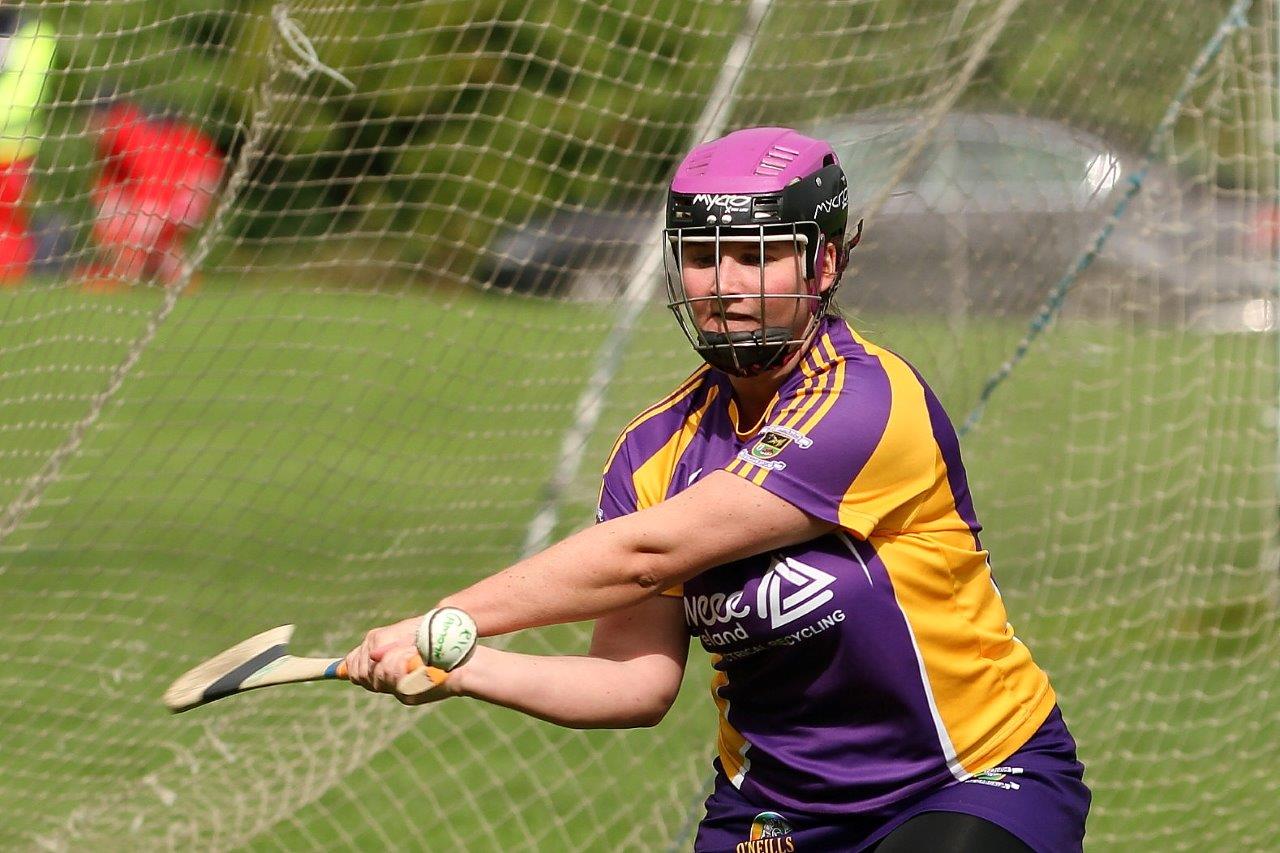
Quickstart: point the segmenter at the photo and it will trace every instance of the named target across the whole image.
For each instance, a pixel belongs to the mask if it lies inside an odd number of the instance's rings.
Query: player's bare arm
[[[647,600],[713,566],[822,536],[834,526],[809,516],[786,501],[734,475],[716,471],[681,494],[648,509],[591,527],[466,589],[445,598],[440,604],[464,610],[474,618],[481,636],[493,636],[527,628],[592,619]],[[415,653],[414,638],[421,616],[370,631],[362,644],[347,655],[346,666],[352,681],[374,690],[391,693],[407,662]]]
[[[688,639],[680,599],[661,596],[647,599],[597,620],[589,652],[584,656],[540,656],[520,654],[479,646],[466,666],[453,672],[441,688],[446,695],[461,695],[501,705],[559,725],[575,728],[630,728],[656,725],[667,713],[679,690],[688,649]],[[426,695],[418,697],[396,697],[408,705],[441,697]]]

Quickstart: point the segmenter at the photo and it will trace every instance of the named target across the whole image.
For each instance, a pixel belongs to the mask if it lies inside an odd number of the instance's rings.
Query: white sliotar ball
[[[416,632],[415,642],[423,661],[427,665],[448,672],[465,663],[471,656],[477,640],[477,628],[471,617],[462,610],[451,607],[442,607],[426,612]]]

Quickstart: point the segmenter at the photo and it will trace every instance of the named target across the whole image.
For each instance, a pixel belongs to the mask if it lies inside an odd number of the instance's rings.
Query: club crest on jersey
[[[780,433],[770,433],[764,435],[750,451],[751,455],[759,459],[771,459],[791,443],[792,439]]]
[[[776,812],[766,811],[760,813],[753,819],[748,840],[737,844],[734,853],[793,853],[796,849],[792,834],[793,830],[788,821]]]
[[[795,430],[780,426],[767,426],[759,437],[755,445],[739,454],[740,458],[753,464],[773,470],[779,470],[785,467],[785,463],[771,461],[792,443],[801,448],[806,448],[812,445],[812,440]]]

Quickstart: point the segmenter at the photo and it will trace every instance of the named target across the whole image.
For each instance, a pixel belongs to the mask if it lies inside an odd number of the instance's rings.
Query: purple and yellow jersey
[[[614,448],[604,474],[599,516],[602,521],[654,505],[720,468],[750,481],[838,528],[817,539],[710,569],[668,594],[682,596],[688,629],[713,656],[712,693],[719,711],[718,753],[725,776],[751,799],[810,812],[873,811],[995,766],[1025,743],[1056,705],[1051,686],[1009,624],[983,548],[954,429],[932,391],[903,359],[859,337],[840,318],[827,318],[805,358],[780,389],[755,432],[740,433],[728,377],[705,366],[627,426]]]

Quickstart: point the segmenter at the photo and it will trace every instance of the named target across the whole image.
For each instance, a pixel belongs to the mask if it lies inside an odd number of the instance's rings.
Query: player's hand
[[[423,616],[415,616],[393,624],[369,630],[362,643],[350,652],[345,658],[348,680],[373,692],[394,693],[397,681],[406,673],[409,662],[417,653],[415,637]]]
[[[467,656],[467,660],[447,672],[435,667],[428,667],[410,676],[401,679],[394,694],[398,701],[407,706],[413,706],[437,702],[451,697],[466,695],[465,680],[476,665],[478,659],[482,668],[492,651],[477,644]],[[400,688],[413,689],[414,693],[403,693]]]
[[[424,692],[407,695],[394,690],[393,694],[400,703],[407,706],[414,706],[432,703],[458,695],[458,678],[456,671],[447,675],[446,679],[432,688]]]

